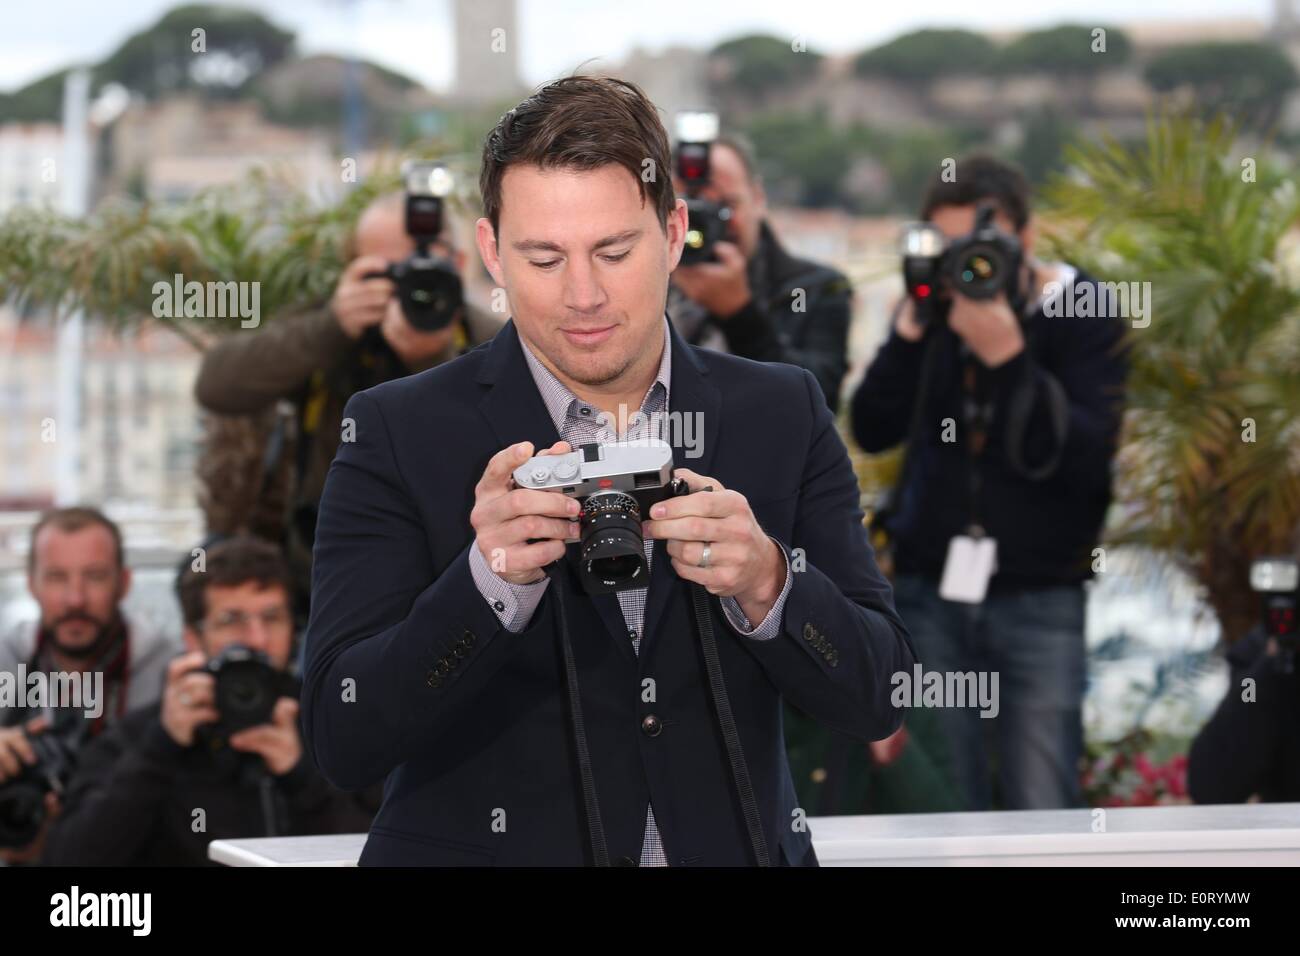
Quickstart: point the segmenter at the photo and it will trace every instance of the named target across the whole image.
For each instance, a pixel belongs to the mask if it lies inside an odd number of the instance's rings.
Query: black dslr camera
[[[218,723],[209,731],[215,736],[228,736],[241,730],[270,722],[276,701],[281,697],[297,695],[296,682],[287,674],[273,667],[265,654],[242,645],[230,645],[201,668],[215,677],[215,707],[219,715]]]
[[[640,444],[587,444],[568,454],[533,457],[514,471],[513,478],[517,487],[562,493],[581,501],[579,574],[586,591],[594,595],[646,587],[649,579],[640,524],[652,505],[664,499],[689,494],[685,480],[672,477],[672,451],[669,445],[656,439]]]
[[[1280,656],[1280,666],[1285,673],[1291,673],[1294,667],[1296,651],[1300,646],[1300,625],[1296,608],[1300,602],[1300,563],[1293,559],[1283,557],[1253,561],[1251,568],[1251,588],[1262,595],[1265,635],[1278,641]]]
[[[19,776],[0,786],[0,849],[14,849],[26,846],[39,834],[46,817],[44,803],[45,794],[52,792],[62,793],[70,779],[75,766],[75,749],[70,742],[51,732],[28,735],[27,738],[37,758],[36,764],[24,767]]]
[[[983,202],[978,208],[974,227],[968,235],[949,241],[937,227],[927,222],[912,223],[904,227],[901,242],[905,287],[915,306],[917,322],[923,324],[946,313],[946,303],[941,301],[940,292],[956,293],[971,299],[988,300],[1003,292],[1018,314],[1017,303],[1021,300],[1020,273],[1023,259],[1021,245],[1016,237],[1003,232],[994,225],[995,205]]]
[[[700,197],[700,193],[710,182],[710,147],[718,134],[719,123],[717,113],[688,111],[679,114],[677,119],[678,143],[676,154],[677,174],[685,185],[688,216],[688,227],[680,264],[691,265],[716,260],[713,244],[727,238],[731,211],[727,206]]]
[[[402,169],[405,191],[405,229],[416,243],[416,252],[403,261],[391,263],[385,271],[367,273],[364,278],[387,278],[394,281],[405,318],[414,328],[428,332],[444,328],[456,317],[463,305],[463,286],[453,262],[430,253],[430,244],[441,234],[444,224],[444,200],[452,191],[453,181],[450,173],[443,164],[435,162],[407,162]]]

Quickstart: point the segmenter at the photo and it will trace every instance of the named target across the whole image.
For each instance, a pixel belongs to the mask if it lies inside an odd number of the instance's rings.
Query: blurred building
[[[193,467],[198,426],[192,390],[200,356],[193,347],[165,329],[150,326],[120,337],[94,323],[87,325],[79,405],[79,443],[76,465],[81,499],[104,503],[143,503],[163,509],[189,509],[195,506]],[[19,321],[12,311],[0,309],[0,510],[42,508],[55,503],[55,448],[73,432],[56,418],[57,356],[53,323]]]
[[[268,123],[256,101],[215,102],[192,95],[170,97],[153,104],[134,103],[112,126],[110,190],[161,201],[180,201],[191,197],[203,189],[239,182],[255,167],[267,167],[290,173],[297,182],[314,192],[338,188],[341,170],[325,133]]]
[[[57,203],[59,198],[58,163],[62,156],[63,138],[60,126],[53,122],[25,123],[0,123],[0,215],[16,205]]]
[[[452,97],[459,102],[481,104],[517,98],[523,85],[519,78],[519,37],[516,0],[454,0],[455,39],[455,69]]]

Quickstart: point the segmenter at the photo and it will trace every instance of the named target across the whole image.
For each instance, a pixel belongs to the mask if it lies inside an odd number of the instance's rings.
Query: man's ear
[[[505,288],[504,274],[501,265],[496,234],[490,222],[485,216],[477,220],[475,237],[480,256],[486,269],[497,286]]]
[[[680,261],[683,251],[688,222],[688,214],[685,199],[678,198],[673,209],[669,214],[666,225],[666,232],[669,245],[668,268],[669,273],[675,270]]]

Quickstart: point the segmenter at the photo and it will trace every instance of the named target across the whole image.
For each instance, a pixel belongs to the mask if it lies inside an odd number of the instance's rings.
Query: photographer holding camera
[[[717,135],[717,114],[688,112],[679,117],[675,188],[686,197],[690,216],[686,249],[672,276],[668,312],[677,330],[687,342],[757,360],[787,362],[810,370],[818,382],[833,413],[838,409],[841,385],[848,366],[847,345],[853,290],[847,278],[835,269],[793,256],[782,247],[766,217],[766,196],[752,147],[740,135]]]
[[[28,556],[28,587],[40,610],[37,626],[20,626],[0,638],[0,672],[18,690],[28,690],[24,698],[0,703],[0,862],[21,863],[38,859],[49,823],[62,810],[58,793],[66,783],[82,748],[131,708],[157,701],[175,644],[162,633],[126,615],[122,607],[131,583],[119,527],[101,512],[89,507],[68,507],[45,512],[32,528]],[[67,678],[76,679],[84,689],[89,678],[94,700],[57,700],[56,689],[68,687]],[[30,697],[33,676],[42,675],[53,699],[40,700]]]
[[[41,862],[56,865],[207,865],[207,846],[213,839],[355,832],[367,828],[370,817],[355,799],[327,785],[305,757],[298,726],[298,704],[288,670],[293,641],[289,571],[278,548],[257,538],[236,537],[215,544],[207,551],[205,571],[185,570],[178,583],[187,652],[169,661],[161,703],[135,709],[85,750],[66,793],[65,809],[49,833]]]
[[[1300,670],[1296,660],[1300,645],[1300,556],[1259,560],[1252,565],[1251,585],[1262,594],[1263,624],[1229,647],[1226,656],[1231,669],[1228,690],[1212,717],[1198,733],[1188,754],[1188,793],[1196,803],[1240,803],[1255,797],[1267,802],[1300,800]]]
[[[486,216],[478,221],[478,251],[512,306],[512,319],[491,343],[435,370],[368,390],[349,401],[358,441],[340,446],[322,498],[305,660],[303,720],[309,748],[328,779],[352,789],[386,778],[385,798],[360,859],[362,865],[816,865],[811,839],[796,804],[781,732],[781,697],[790,696],[814,716],[864,740],[887,737],[901,720],[889,703],[889,674],[912,666],[913,656],[862,526],[856,479],[817,381],[804,369],[763,364],[687,345],[664,314],[669,276],[684,247],[687,215],[666,177],[643,181],[641,162],[668,163],[669,143],[654,106],[636,86],[613,78],[576,75],[551,83],[504,115],[485,142],[480,180]],[[663,440],[686,419],[703,432],[698,446]],[[355,681],[355,701],[340,699],[341,682]]]
[[[908,296],[899,307],[888,339],[869,367],[852,403],[853,433],[864,451],[881,452],[906,440],[909,446],[892,502],[881,522],[892,538],[897,601],[927,671],[998,674],[1000,705],[996,717],[982,717],[974,707],[941,710],[953,783],[971,811],[992,805],[991,738],[996,738],[996,779],[1002,808],[1022,809],[1078,806],[1082,798],[1077,764],[1083,744],[1081,708],[1085,682],[1084,589],[1110,498],[1111,464],[1116,448],[1127,367],[1122,343],[1125,329],[1103,289],[1074,267],[1035,260],[1028,185],[1020,171],[992,157],[974,156],[957,162],[954,180],[936,175],[922,201],[922,225],[906,234],[905,263]],[[1060,317],[1053,296],[1079,296],[1093,292],[1098,314]]]
[[[448,361],[463,348],[488,340],[501,325],[501,321],[464,300],[460,286],[466,256],[452,242],[452,231],[439,207],[431,213],[426,204],[442,199],[408,181],[407,191],[378,198],[361,214],[352,240],[351,257],[327,306],[278,317],[253,332],[231,332],[206,350],[194,388],[200,406],[222,416],[271,415],[282,400],[292,404],[292,412],[280,419],[264,447],[250,448],[245,430],[218,425],[199,468],[207,479],[209,497],[220,499],[232,472],[247,471],[249,455],[261,455],[262,495],[287,485],[283,516],[269,522],[275,533],[267,533],[245,514],[236,515],[212,530],[228,533],[247,530],[283,541],[294,577],[295,617],[305,623],[310,591],[311,550],[318,502],[325,476],[343,435],[343,407],[354,392]],[[408,176],[436,182],[440,164],[408,163]],[[431,291],[409,286],[423,278],[431,279]]]

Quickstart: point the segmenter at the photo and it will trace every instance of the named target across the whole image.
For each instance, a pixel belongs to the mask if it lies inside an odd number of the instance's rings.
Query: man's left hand
[[[977,300],[954,294],[948,318],[949,327],[959,336],[986,367],[995,368],[1012,359],[1024,349],[1024,340],[1018,320],[1002,293],[993,299]]]
[[[688,265],[679,265],[672,275],[673,280],[684,294],[721,320],[736,314],[747,305],[752,297],[747,275],[747,263],[738,245],[720,240],[714,246],[717,261]]]
[[[271,723],[247,728],[230,736],[229,744],[233,749],[261,754],[269,771],[276,776],[282,776],[294,768],[302,757],[302,747],[297,725],[299,701],[285,697],[278,700],[274,708]]]
[[[736,598],[745,616],[755,625],[765,619],[785,585],[786,567],[780,547],[759,526],[744,495],[726,489],[716,480],[679,467],[673,474],[686,480],[692,493],[657,503],[651,510],[651,520],[642,523],[646,538],[664,539],[675,570],[681,578],[703,585],[713,595]],[[709,547],[708,568],[700,568],[705,544]]]

